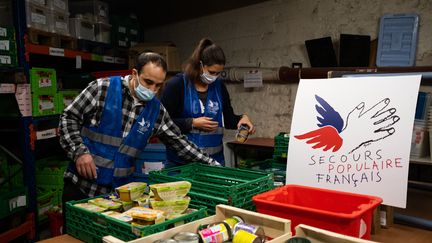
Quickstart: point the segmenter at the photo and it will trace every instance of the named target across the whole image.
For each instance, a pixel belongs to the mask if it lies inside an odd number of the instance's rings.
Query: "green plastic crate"
[[[48,158],[46,159],[36,161],[36,170],[35,174],[36,180],[36,185],[38,186],[47,187],[62,188],[64,183],[63,180],[63,175],[70,161],[63,160],[58,158]]]
[[[25,187],[18,187],[10,188],[6,187],[0,189],[0,219],[2,219],[14,213],[22,210],[26,208],[28,204],[27,188]]]
[[[205,207],[197,206],[190,204],[190,208],[198,209],[197,211],[157,224],[140,227],[135,227],[128,223],[123,222],[104,215],[100,213],[96,213],[74,206],[74,204],[87,202],[90,199],[85,199],[83,200],[66,202],[66,222],[68,233],[76,238],[86,242],[94,243],[97,242],[102,242],[102,236],[111,235],[124,241],[130,241],[145,236],[164,231],[174,226],[174,224],[182,222],[187,223],[206,217],[207,217],[207,212]]]
[[[15,40],[15,29],[12,25],[11,27],[7,26],[0,26],[0,40],[5,40],[3,39],[11,40]]]
[[[0,54],[11,55],[16,55],[17,51],[16,46],[16,42],[13,40],[1,40],[0,38]]]
[[[33,94],[43,94],[50,95],[54,96],[56,94],[57,90],[57,80],[56,71],[55,69],[47,68],[31,68],[30,71],[30,76],[31,90]]]
[[[80,91],[76,90],[60,90],[62,91],[58,91],[57,101],[58,113],[63,113],[63,111],[80,93]]]
[[[58,113],[57,103],[57,94],[39,94],[33,93],[32,96],[32,114],[34,117],[59,114]]]
[[[270,190],[274,188],[273,177],[271,173],[224,167],[218,167],[195,163],[192,163],[187,165],[171,168],[159,171],[154,171],[150,172],[149,180],[151,184],[185,180],[192,183],[192,187],[188,195],[191,197],[193,204],[207,206],[209,213],[215,214],[215,206],[218,204],[224,204],[246,209],[250,210],[254,210],[254,205],[252,202],[252,196]]]
[[[8,54],[0,54],[0,67],[14,67],[18,66],[17,57],[17,53],[10,53]]]
[[[53,203],[55,195],[54,194],[52,191],[44,191],[38,190],[37,202],[38,220],[39,222],[48,218],[48,217],[46,214],[49,210],[53,208],[54,204]]]
[[[41,186],[37,185],[37,188],[43,191],[49,191],[53,193],[53,197],[52,204],[54,206],[62,206],[62,199],[63,185],[59,186],[46,186],[48,185]]]
[[[289,142],[289,134],[284,132],[280,132],[277,136],[276,135],[274,139],[275,145],[276,146],[288,146]]]

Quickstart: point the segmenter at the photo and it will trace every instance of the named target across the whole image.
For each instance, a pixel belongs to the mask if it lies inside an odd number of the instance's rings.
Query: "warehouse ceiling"
[[[138,17],[144,28],[151,28],[163,25],[186,20],[204,16],[251,5],[266,1],[268,0],[216,0],[212,1],[198,0],[155,0],[151,1],[139,0],[104,0],[110,4],[110,12],[114,14],[122,14],[135,13]]]

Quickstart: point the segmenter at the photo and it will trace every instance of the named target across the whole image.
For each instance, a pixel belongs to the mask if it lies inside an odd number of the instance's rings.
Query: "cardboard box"
[[[136,59],[141,53],[146,52],[155,52],[161,54],[165,58],[168,67],[168,71],[181,71],[181,64],[179,54],[177,47],[173,44],[168,42],[166,43],[153,43],[147,42],[149,43],[139,43],[135,45],[129,49],[129,62],[130,68],[135,68],[136,63]]]
[[[372,241],[366,240],[345,235],[325,230],[307,225],[301,224],[300,224],[295,227],[296,233],[295,237],[304,237],[308,239],[313,243],[371,243],[375,241]]]
[[[385,205],[381,205],[380,208],[380,218],[381,226],[384,228],[389,228],[393,225],[394,209],[393,207]]]
[[[151,235],[131,241],[131,243],[146,243],[153,242],[160,239],[167,239],[172,237],[179,232],[196,232],[198,226],[202,224],[206,224],[220,222],[229,217],[236,215],[241,217],[245,222],[262,227],[266,236],[267,236],[273,239],[265,242],[270,243],[275,243],[284,242],[292,236],[290,228],[291,224],[290,220],[284,219],[277,217],[262,214],[226,205],[216,205],[216,215],[208,217],[183,225],[155,234]],[[123,241],[111,236],[103,237],[103,242],[108,243],[122,243]]]

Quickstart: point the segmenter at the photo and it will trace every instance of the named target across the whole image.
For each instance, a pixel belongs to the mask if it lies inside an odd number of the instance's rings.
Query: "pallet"
[[[74,50],[78,49],[77,48],[77,42],[76,38],[71,37],[45,31],[34,29],[32,28],[28,28],[28,35],[30,43],[39,45],[43,45],[52,47],[69,49]]]

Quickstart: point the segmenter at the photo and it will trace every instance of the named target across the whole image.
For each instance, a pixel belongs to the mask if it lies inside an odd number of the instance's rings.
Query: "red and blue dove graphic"
[[[344,127],[344,122],[342,118],[338,112],[330,105],[324,99],[317,95],[315,95],[315,98],[319,104],[315,105],[316,110],[318,113],[317,119],[319,123],[317,125],[319,128],[301,135],[295,135],[294,137],[301,140],[306,140],[306,144],[314,144],[311,148],[316,149],[322,148],[325,151],[332,149],[333,153],[334,152],[338,151],[341,147],[343,143],[343,138],[339,135],[342,131]]]

